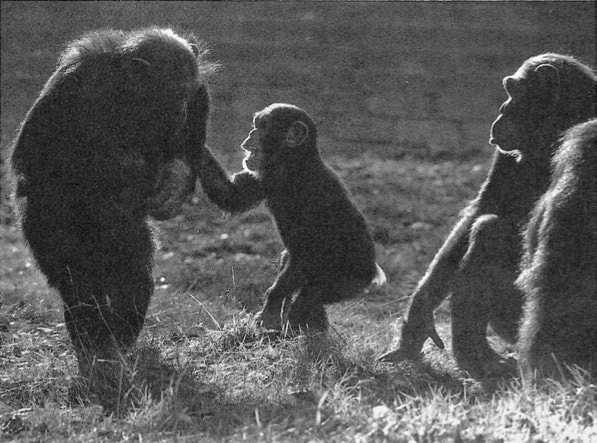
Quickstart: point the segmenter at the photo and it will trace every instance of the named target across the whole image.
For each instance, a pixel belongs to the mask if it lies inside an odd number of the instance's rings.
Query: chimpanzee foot
[[[469,373],[472,377],[477,379],[511,377],[516,376],[517,370],[516,360],[512,358],[504,358],[490,350],[485,351],[480,351],[471,356],[463,357],[457,359],[457,363],[459,368]]]
[[[288,309],[288,313],[285,324],[285,333],[298,334],[302,332],[312,333],[323,332],[327,331],[329,325],[325,307],[318,301],[311,300],[307,297],[302,297],[298,295]]]
[[[267,330],[272,330],[281,331],[284,323],[285,298],[280,301],[270,302],[272,301],[267,300],[262,310],[257,313],[255,317],[255,320],[258,325]]]
[[[103,406],[107,412],[116,412],[120,408],[125,408],[129,402],[131,393],[129,389],[130,369],[127,364],[124,354],[125,351],[112,346],[92,351],[83,350],[78,352],[79,370],[81,377],[72,393],[73,398],[78,395],[89,398]]]

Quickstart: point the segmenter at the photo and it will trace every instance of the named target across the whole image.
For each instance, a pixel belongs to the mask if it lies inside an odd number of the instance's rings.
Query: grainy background
[[[155,252],[154,293],[141,339],[166,361],[179,360],[194,373],[194,383],[182,383],[171,410],[146,408],[120,422],[69,403],[66,397],[77,369],[64,325],[60,300],[38,271],[8,204],[0,204],[0,439],[95,441],[134,439],[161,441],[179,436],[208,441],[468,441],[595,441],[593,384],[556,389],[531,398],[517,390],[489,397],[470,397],[469,381],[454,384],[440,372],[450,366],[450,355],[427,343],[424,358],[441,373],[430,380],[428,371],[374,365],[375,359],[395,338],[410,294],[463,208],[485,178],[493,150],[487,143],[489,127],[505,95],[500,82],[528,57],[546,51],[566,52],[595,65],[595,2],[397,2],[213,3],[185,2],[1,2],[1,147],[3,155],[31,104],[54,69],[57,57],[67,42],[90,30],[107,27],[129,29],[157,24],[195,33],[212,48],[211,59],[223,66],[209,81],[213,105],[208,142],[231,172],[241,168],[239,145],[250,126],[253,112],[273,102],[286,101],[304,107],[318,123],[323,158],[338,172],[367,218],[376,243],[377,259],[390,279],[388,285],[368,291],[364,297],[327,308],[342,358],[315,370],[313,356],[293,343],[271,345],[243,326],[260,307],[264,291],[274,279],[281,245],[264,206],[239,216],[226,217],[199,191],[180,216],[158,223],[160,243]],[[450,348],[448,310],[444,305],[435,314],[439,333]],[[424,397],[401,398],[408,387],[421,385]],[[315,401],[297,398],[291,393],[298,382]],[[491,338],[499,352],[511,351]],[[0,194],[8,194],[5,176]]]
[[[192,32],[211,47],[211,60],[221,63],[221,71],[209,79],[212,107],[208,142],[231,171],[240,169],[240,144],[250,126],[253,112],[273,102],[290,102],[305,108],[317,121],[323,157],[341,174],[369,221],[378,246],[378,257],[392,281],[386,291],[391,300],[405,300],[467,200],[473,197],[486,172],[493,148],[487,144],[489,127],[505,94],[500,86],[502,77],[513,72],[525,58],[548,50],[571,54],[594,66],[595,59],[595,2],[374,2],[259,2],[255,3],[149,2],[2,2],[1,51],[1,148],[5,154],[18,126],[57,63],[57,57],[67,42],[87,31],[100,28],[130,29],[154,25]],[[200,281],[206,297],[219,306],[215,296],[237,285],[241,307],[256,309],[274,271],[266,264],[276,258],[281,247],[263,208],[225,221],[199,191],[194,206],[189,206],[181,218],[160,224],[162,244],[157,252],[156,285],[164,277],[178,288],[194,287]],[[0,207],[0,214],[17,238],[10,209]],[[236,283],[229,280],[229,268],[236,265]],[[9,272],[4,283],[18,289]],[[6,179],[2,191],[7,194]]]
[[[55,66],[56,58],[66,42],[89,30],[108,27],[128,29],[151,25],[170,26],[195,33],[212,47],[212,58],[223,65],[222,71],[211,80],[213,103],[210,143],[223,151],[235,149],[248,126],[253,111],[275,101],[293,102],[309,111],[319,124],[325,147],[354,155],[363,150],[413,150],[423,154],[465,154],[478,148],[485,149],[489,125],[504,94],[499,87],[500,78],[511,72],[527,57],[547,50],[573,54],[590,64],[595,62],[594,2],[534,2],[409,3],[388,2],[292,3],[100,2],[2,2],[2,148],[6,147],[22,118]]]
[[[381,260],[393,281],[387,294],[407,296],[467,200],[472,198],[484,176],[493,149],[487,143],[489,127],[504,96],[500,79],[514,71],[525,58],[548,50],[571,54],[594,66],[595,59],[595,2],[374,2],[260,2],[256,3],[148,2],[2,2],[1,145],[4,154],[21,120],[55,67],[57,57],[67,42],[87,31],[106,27],[128,29],[156,25],[192,32],[205,41],[212,50],[211,58],[223,66],[209,81],[213,104],[208,142],[231,171],[240,169],[240,144],[250,126],[253,112],[273,102],[290,102],[305,108],[318,124],[322,154],[342,176],[370,222]],[[157,257],[176,251],[164,273],[184,286],[195,278],[208,279],[204,266],[226,269],[239,253],[266,260],[276,259],[280,246],[266,214],[259,210],[223,223],[209,215],[218,213],[199,191],[197,204],[185,211],[186,219],[160,224],[163,242]],[[245,282],[250,294],[242,305],[254,308],[270,276],[257,277],[245,263]],[[208,296],[219,290],[207,280]],[[213,253],[225,262],[213,262]]]

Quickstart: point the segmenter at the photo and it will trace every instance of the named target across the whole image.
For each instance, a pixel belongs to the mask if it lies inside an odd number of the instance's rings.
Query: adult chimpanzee
[[[204,143],[208,110],[208,96],[201,76],[211,69],[195,44],[167,29],[147,29],[133,32],[105,31],[91,33],[70,44],[60,57],[58,66],[25,118],[14,145],[12,164],[16,177],[16,195],[20,208],[24,235],[40,268],[51,286],[57,288],[63,301],[66,325],[77,354],[81,374],[88,376],[94,362],[115,359],[135,341],[142,327],[152,291],[152,235],[146,221],[148,213],[160,219],[174,215],[187,195],[194,191],[197,172],[195,165]]]
[[[426,338],[431,337],[438,346],[443,347],[433,325],[433,311],[447,295],[451,293],[452,337],[453,351],[458,365],[475,376],[489,375],[504,369],[503,361],[490,347],[486,338],[487,326],[491,325],[496,333],[510,342],[516,342],[522,313],[523,295],[513,284],[518,274],[522,250],[522,231],[529,218],[529,213],[538,199],[546,190],[549,184],[551,159],[558,139],[566,129],[595,116],[594,97],[596,78],[591,69],[571,57],[548,53],[527,59],[514,75],[504,78],[503,85],[508,97],[492,127],[490,142],[498,147],[488,176],[475,199],[469,205],[437,254],[414,292],[406,321],[403,326],[399,348],[384,355],[380,359],[389,361],[418,355]]]
[[[286,249],[282,254],[280,272],[274,284],[267,290],[264,307],[257,317],[266,329],[279,329],[287,323],[295,330],[306,327],[317,330],[324,330],[328,327],[324,305],[347,299],[361,293],[374,280],[381,284],[386,277],[376,264],[374,245],[364,218],[350,199],[339,178],[322,160],[316,144],[317,134],[315,125],[306,112],[296,106],[285,104],[273,104],[255,114],[251,131],[241,147],[248,153],[243,162],[244,170],[232,176],[231,180],[214,158],[205,152],[201,159],[200,177],[205,193],[221,208],[230,212],[244,211],[265,199]]]
[[[558,375],[566,370],[563,364],[577,364],[589,370],[593,375],[597,375],[597,118],[586,123],[574,127],[567,132],[553,160],[553,171],[550,186],[533,211],[525,235],[522,271],[516,282],[525,294],[525,303],[519,337],[519,361],[524,379],[529,380],[535,371],[543,374]]]

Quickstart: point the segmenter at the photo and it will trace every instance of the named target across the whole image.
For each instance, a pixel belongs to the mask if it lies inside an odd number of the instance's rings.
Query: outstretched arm
[[[253,173],[245,170],[235,174],[230,178],[207,146],[204,147],[199,160],[199,176],[202,187],[209,199],[222,209],[228,212],[235,213],[244,212],[258,205],[265,197],[261,183]]]

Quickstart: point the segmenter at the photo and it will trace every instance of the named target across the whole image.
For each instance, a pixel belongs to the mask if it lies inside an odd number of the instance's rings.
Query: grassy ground
[[[394,365],[375,363],[375,357],[388,347],[396,333],[407,296],[464,199],[473,194],[486,168],[485,164],[462,162],[389,161],[369,157],[358,162],[334,161],[370,219],[389,221],[372,223],[379,242],[379,260],[389,275],[390,285],[371,292],[362,299],[330,308],[333,330],[330,336],[279,341],[260,332],[251,322],[251,313],[260,305],[262,292],[273,279],[279,242],[271,233],[271,223],[262,208],[238,218],[225,218],[201,196],[178,219],[160,224],[161,245],[156,255],[155,293],[135,362],[131,364],[137,394],[149,393],[136,407],[119,417],[105,416],[97,405],[80,403],[72,393],[76,380],[76,365],[67,338],[57,297],[49,290],[25,248],[16,227],[0,226],[2,240],[0,289],[3,295],[0,361],[0,425],[5,439],[142,440],[184,439],[337,441],[354,440],[384,441],[485,440],[527,440],[560,441],[566,437],[584,442],[596,437],[597,387],[584,380],[564,385],[554,383],[535,391],[523,391],[516,381],[498,386],[472,382],[455,370],[448,353],[427,344],[425,362]],[[439,313],[440,334],[448,338],[444,311]],[[410,199],[390,202],[397,189]]]
[[[527,56],[550,48],[591,58],[587,36],[594,23],[585,4],[493,8],[486,5],[444,7],[344,5],[331,7],[261,4],[253,8],[236,4],[217,5],[114,3],[100,5],[2,2],[2,149],[6,149],[17,125],[49,74],[62,43],[87,29],[173,23],[191,29],[209,41],[225,70],[211,84],[214,104],[209,140],[232,171],[240,166],[240,153],[218,147],[236,146],[249,126],[251,111],[280,98],[305,106],[319,121],[325,159],[340,173],[370,222],[377,243],[378,258],[389,277],[389,284],[356,300],[329,308],[333,329],[329,336],[279,341],[258,331],[250,321],[274,275],[281,246],[264,207],[234,218],[223,215],[199,192],[180,217],[158,224],[160,244],[155,256],[155,292],[137,353],[129,366],[136,405],[120,415],[106,415],[100,407],[78,395],[75,363],[63,322],[59,300],[36,268],[6,203],[2,207],[5,223],[0,225],[0,439],[31,441],[162,441],[166,440],[339,441],[596,441],[597,387],[582,378],[523,391],[517,382],[475,383],[456,370],[448,352],[426,345],[423,363],[379,364],[374,359],[394,341],[409,295],[467,200],[473,197],[487,170],[492,149],[485,147],[488,128],[501,94],[498,80]],[[517,50],[496,33],[500,25],[526,41]],[[444,306],[437,314],[440,335],[449,343],[448,311]],[[439,73],[452,79],[456,72],[471,91],[440,81]],[[394,127],[425,133],[420,137],[396,137]],[[488,71],[489,64],[497,73],[464,76],[463,69]],[[471,51],[476,54],[465,69],[460,61]],[[415,49],[406,51],[395,44],[400,38]],[[444,128],[455,137],[440,138],[437,128]],[[495,345],[505,354],[513,351],[496,340]],[[439,35],[426,36],[426,30],[434,28]],[[435,61],[442,50],[444,66]],[[552,22],[560,20],[561,29],[553,29]],[[435,87],[439,96],[426,94]]]

